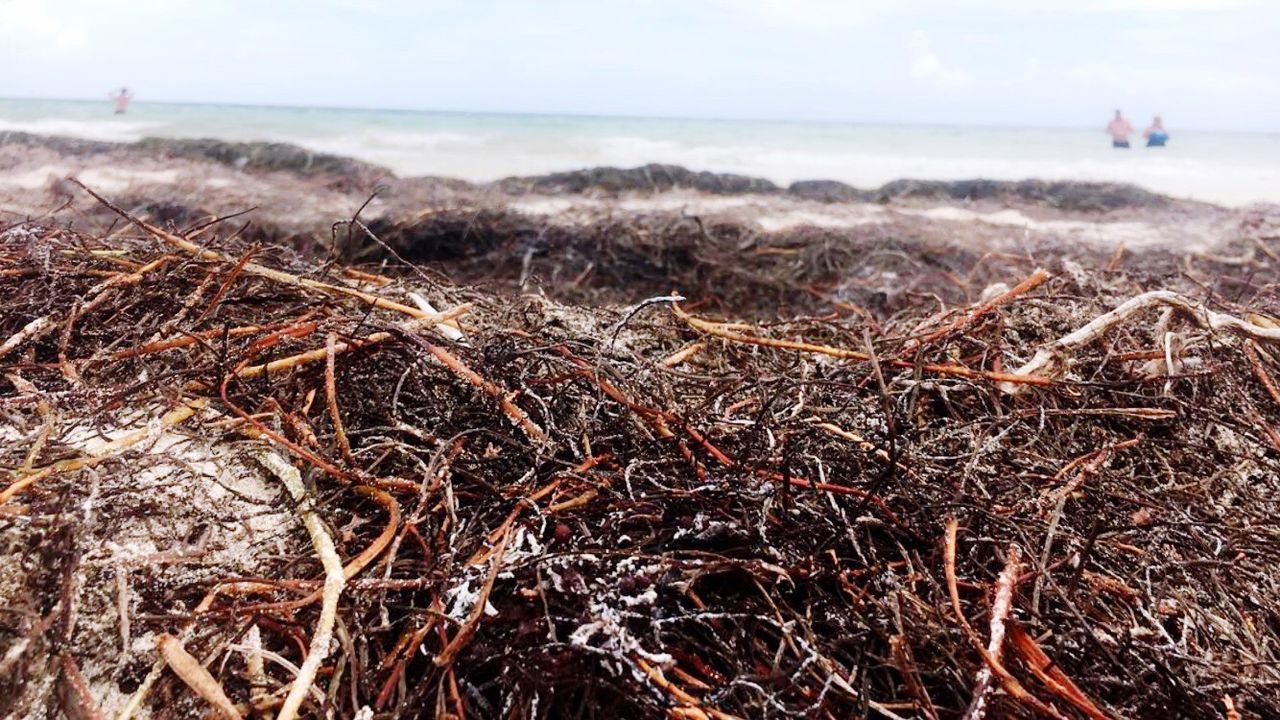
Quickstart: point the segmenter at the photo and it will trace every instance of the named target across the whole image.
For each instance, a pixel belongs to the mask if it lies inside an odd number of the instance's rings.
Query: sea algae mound
[[[1280,716],[1280,394],[1274,265],[1174,264],[1130,273],[1122,257],[1085,267],[1065,256],[956,256],[957,270],[901,260],[913,247],[863,255],[862,285],[900,292],[895,304],[871,308],[815,284],[804,309],[741,314],[720,279],[633,303],[566,303],[504,284],[461,285],[441,279],[451,258],[437,254],[429,265],[349,266],[247,241],[216,225],[191,238],[140,222],[103,234],[29,221],[0,229],[0,554],[0,713],[16,717],[115,715],[368,718],[463,717],[1181,717]],[[792,262],[795,252],[762,254],[742,271],[762,286],[783,276],[763,264]]]

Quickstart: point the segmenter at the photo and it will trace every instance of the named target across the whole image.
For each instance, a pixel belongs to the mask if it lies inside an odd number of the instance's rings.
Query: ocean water
[[[0,100],[0,132],[12,130],[120,141],[151,136],[283,141],[385,165],[401,176],[438,175],[477,181],[604,165],[633,166],[654,162],[681,164],[692,169],[762,176],[782,185],[799,179],[831,179],[871,188],[894,179],[1025,179],[1123,181],[1172,195],[1231,205],[1280,201],[1280,134],[1184,131],[1170,118],[1171,145],[1161,149],[1113,150],[1103,128],[1105,113],[1096,128],[1033,128],[954,126],[903,126],[826,123],[602,117],[241,106],[135,102],[125,116],[114,116],[107,101]]]

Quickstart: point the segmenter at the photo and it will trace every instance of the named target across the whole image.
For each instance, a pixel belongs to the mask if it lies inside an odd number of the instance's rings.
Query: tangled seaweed
[[[60,227],[20,224],[0,234],[0,354],[5,442],[0,508],[1,590],[0,712],[23,716],[49,704],[77,717],[148,708],[153,717],[188,717],[212,709],[224,716],[473,717],[1190,717],[1280,715],[1280,405],[1274,292],[1253,293],[1246,308],[1217,297],[1139,308],[1082,343],[1054,343],[1147,289],[1123,274],[1044,273],[1008,257],[985,266],[1009,281],[966,305],[915,304],[890,314],[851,310],[751,325],[718,319],[706,294],[623,307],[589,307],[453,285],[404,267],[392,278],[207,233],[194,239],[136,221],[135,228],[94,238]],[[217,553],[220,542],[274,512],[285,517],[232,561]],[[115,542],[141,527],[167,549],[121,561]]]

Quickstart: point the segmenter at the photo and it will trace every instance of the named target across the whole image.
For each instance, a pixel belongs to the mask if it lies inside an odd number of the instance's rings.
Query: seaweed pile
[[[302,177],[315,176],[330,180],[333,185],[347,188],[368,187],[380,180],[394,176],[387,169],[348,157],[315,152],[294,144],[262,141],[237,142],[208,138],[172,138],[150,137],[127,143],[60,136],[49,136],[7,130],[0,132],[0,146],[8,145],[26,149],[45,148],[69,157],[77,157],[118,153],[133,153],[137,156],[164,159],[180,158],[209,161],[247,171],[263,173],[277,171],[290,172]]]
[[[714,220],[671,213],[626,214],[568,226],[506,209],[454,209],[420,213],[402,220],[379,219],[337,232],[332,252],[353,263],[414,262],[461,283],[478,284],[495,293],[538,292],[558,301],[579,305],[632,304],[679,287],[684,293],[706,299],[712,309],[730,316],[773,320],[801,314],[864,312],[875,317],[920,313],[919,304],[966,304],[976,301],[983,289],[1029,270],[1026,264],[1063,262],[1098,271],[1112,284],[1131,283],[1134,288],[1172,286],[1192,292],[1222,294],[1237,299],[1274,275],[1270,246],[1272,214],[1234,218],[1226,235],[1234,239],[1225,256],[1196,256],[1161,245],[1128,249],[1072,241],[1051,235],[1024,237],[963,235],[950,242],[939,240],[939,233],[893,224],[838,228],[798,227],[770,233],[733,217]],[[289,243],[305,251],[327,256],[331,249],[295,239]]]
[[[800,180],[782,188],[767,179],[734,174],[693,171],[678,165],[649,164],[633,168],[599,167],[527,177],[510,177],[492,184],[495,188],[511,194],[543,193],[552,195],[575,194],[615,194],[627,192],[661,192],[676,189],[690,189],[714,195],[781,194],[824,202],[890,202],[897,199],[916,198],[963,200],[1018,200],[1071,211],[1094,213],[1133,207],[1168,207],[1175,203],[1169,198],[1130,184],[1103,182],[1025,180],[1013,181],[982,179],[951,181],[917,180],[907,178],[891,181],[873,189],[862,189],[834,180]]]
[[[922,299],[876,310],[840,303],[819,314],[776,308],[778,320],[746,322],[705,283],[687,298],[665,294],[631,305],[567,305],[535,295],[456,285],[412,265],[355,268],[249,243],[214,224],[182,234],[134,220],[101,237],[29,222],[0,231],[0,433],[0,555],[0,715],[81,717],[602,717],[1272,717],[1280,715],[1280,360],[1280,300],[1255,263],[1233,297],[1192,293],[1193,279],[1088,271],[1062,260],[1045,272],[1014,256],[980,257],[982,277],[1003,278],[963,305]]]
[[[558,301],[590,305],[635,303],[678,287],[687,293],[707,296],[718,309],[741,315],[773,318],[782,313],[824,312],[842,304],[859,306],[877,314],[900,309],[913,290],[938,289],[950,300],[963,298],[962,283],[943,280],[977,269],[976,283],[986,277],[987,268],[977,263],[981,253],[954,247],[933,247],[910,241],[879,227],[836,231],[807,228],[772,236],[739,222],[705,222],[700,219],[663,215],[628,217],[575,226],[556,226],[513,211],[441,212],[411,223],[373,222],[369,227],[380,242],[370,242],[360,231],[339,237],[338,248],[346,258],[359,261],[404,260],[444,269],[454,281],[481,284],[498,293],[539,291]],[[891,273],[903,279],[886,287],[879,277]]]

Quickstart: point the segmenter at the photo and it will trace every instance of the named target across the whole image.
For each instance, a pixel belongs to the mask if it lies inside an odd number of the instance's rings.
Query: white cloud
[[[845,0],[708,0],[709,5],[715,10],[736,14],[745,14],[774,25],[807,28],[847,28],[863,25],[876,14],[883,10],[886,4],[878,0],[865,2],[849,2]]]
[[[917,57],[913,62],[910,73],[913,79],[935,81],[945,86],[958,88],[969,85],[972,81],[971,75],[963,69],[947,65],[935,54],[930,53]]]
[[[1073,80],[1098,84],[1110,88],[1120,88],[1125,86],[1127,81],[1120,71],[1106,63],[1093,62],[1074,66],[1068,72],[1068,76]]]
[[[1087,0],[1078,4],[1071,4],[1077,9],[1095,12],[1127,12],[1131,11],[1165,13],[1178,12],[1215,11],[1253,7],[1260,5],[1259,0]]]
[[[51,12],[50,3],[40,0],[0,0],[0,25],[7,44],[21,46],[26,52],[38,52],[44,54],[64,54],[70,51],[81,49],[87,45],[87,36],[83,26],[56,16]]]
[[[930,82],[951,88],[965,87],[972,83],[973,77],[967,70],[944,62],[939,55],[932,50],[932,44],[928,35],[917,30],[911,37],[907,46],[913,57],[910,68],[910,77],[919,81]]]

